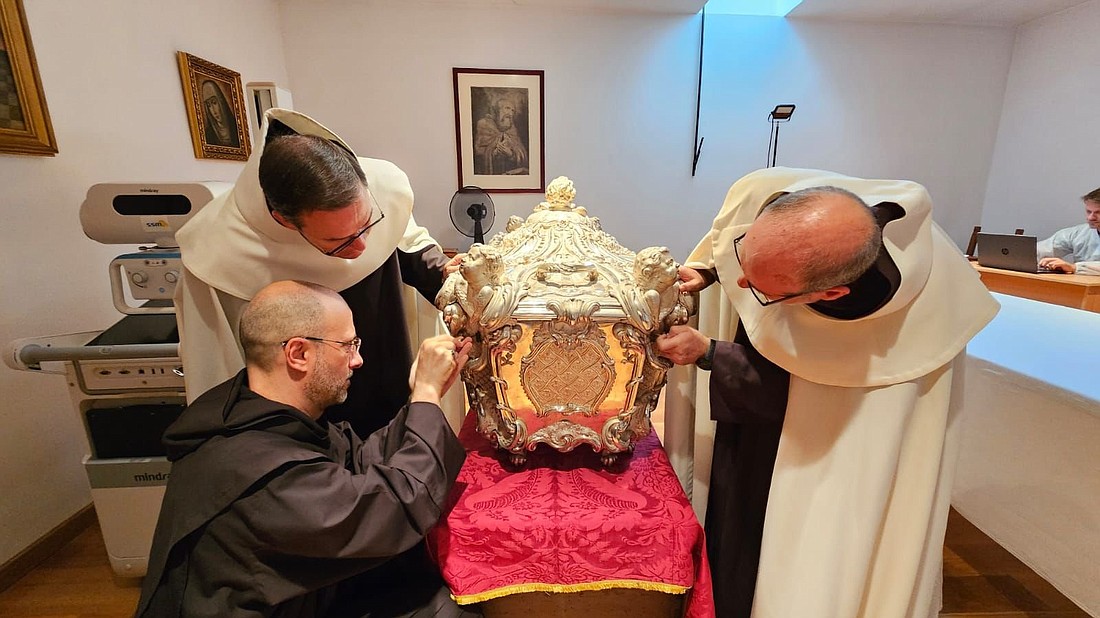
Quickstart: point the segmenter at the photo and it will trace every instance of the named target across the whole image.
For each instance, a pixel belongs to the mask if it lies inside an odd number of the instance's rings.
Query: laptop
[[[1012,234],[1002,234],[984,233],[978,232],[977,237],[977,260],[979,265],[987,267],[1030,273],[1047,273],[1052,271],[1038,268],[1037,249],[1037,237]]]

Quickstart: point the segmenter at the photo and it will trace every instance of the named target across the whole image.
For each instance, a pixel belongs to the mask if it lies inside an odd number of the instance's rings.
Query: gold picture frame
[[[54,156],[58,151],[33,49],[22,0],[0,0],[0,153],[42,156]]]
[[[249,157],[251,150],[247,117],[240,74],[231,70],[180,50],[177,54],[189,126],[196,158],[246,161]]]

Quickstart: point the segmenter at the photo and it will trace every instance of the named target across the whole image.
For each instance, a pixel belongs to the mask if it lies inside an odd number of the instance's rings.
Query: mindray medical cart
[[[137,251],[116,257],[108,267],[115,307],[126,316],[106,330],[20,339],[11,343],[4,361],[15,369],[64,375],[72,403],[84,427],[91,451],[83,460],[111,566],[119,576],[134,577],[145,575],[153,534],[170,469],[160,440],[166,427],[180,415],[186,401],[172,298],[181,268],[179,251],[174,239],[175,231],[209,201],[232,186],[226,183],[206,183],[98,184],[90,188],[80,212],[83,229],[91,239],[107,244],[145,245]]]

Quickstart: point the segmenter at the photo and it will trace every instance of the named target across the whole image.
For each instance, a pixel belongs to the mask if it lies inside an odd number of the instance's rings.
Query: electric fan
[[[488,194],[477,186],[468,185],[459,189],[452,198],[449,209],[451,220],[456,229],[464,235],[473,239],[474,243],[485,244],[484,233],[490,229],[494,223],[495,213],[494,205]]]

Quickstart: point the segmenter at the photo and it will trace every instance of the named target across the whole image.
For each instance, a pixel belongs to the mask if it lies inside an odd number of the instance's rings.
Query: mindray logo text
[[[145,473],[132,475],[135,482],[163,481],[168,479],[171,473],[161,472],[155,473]]]

